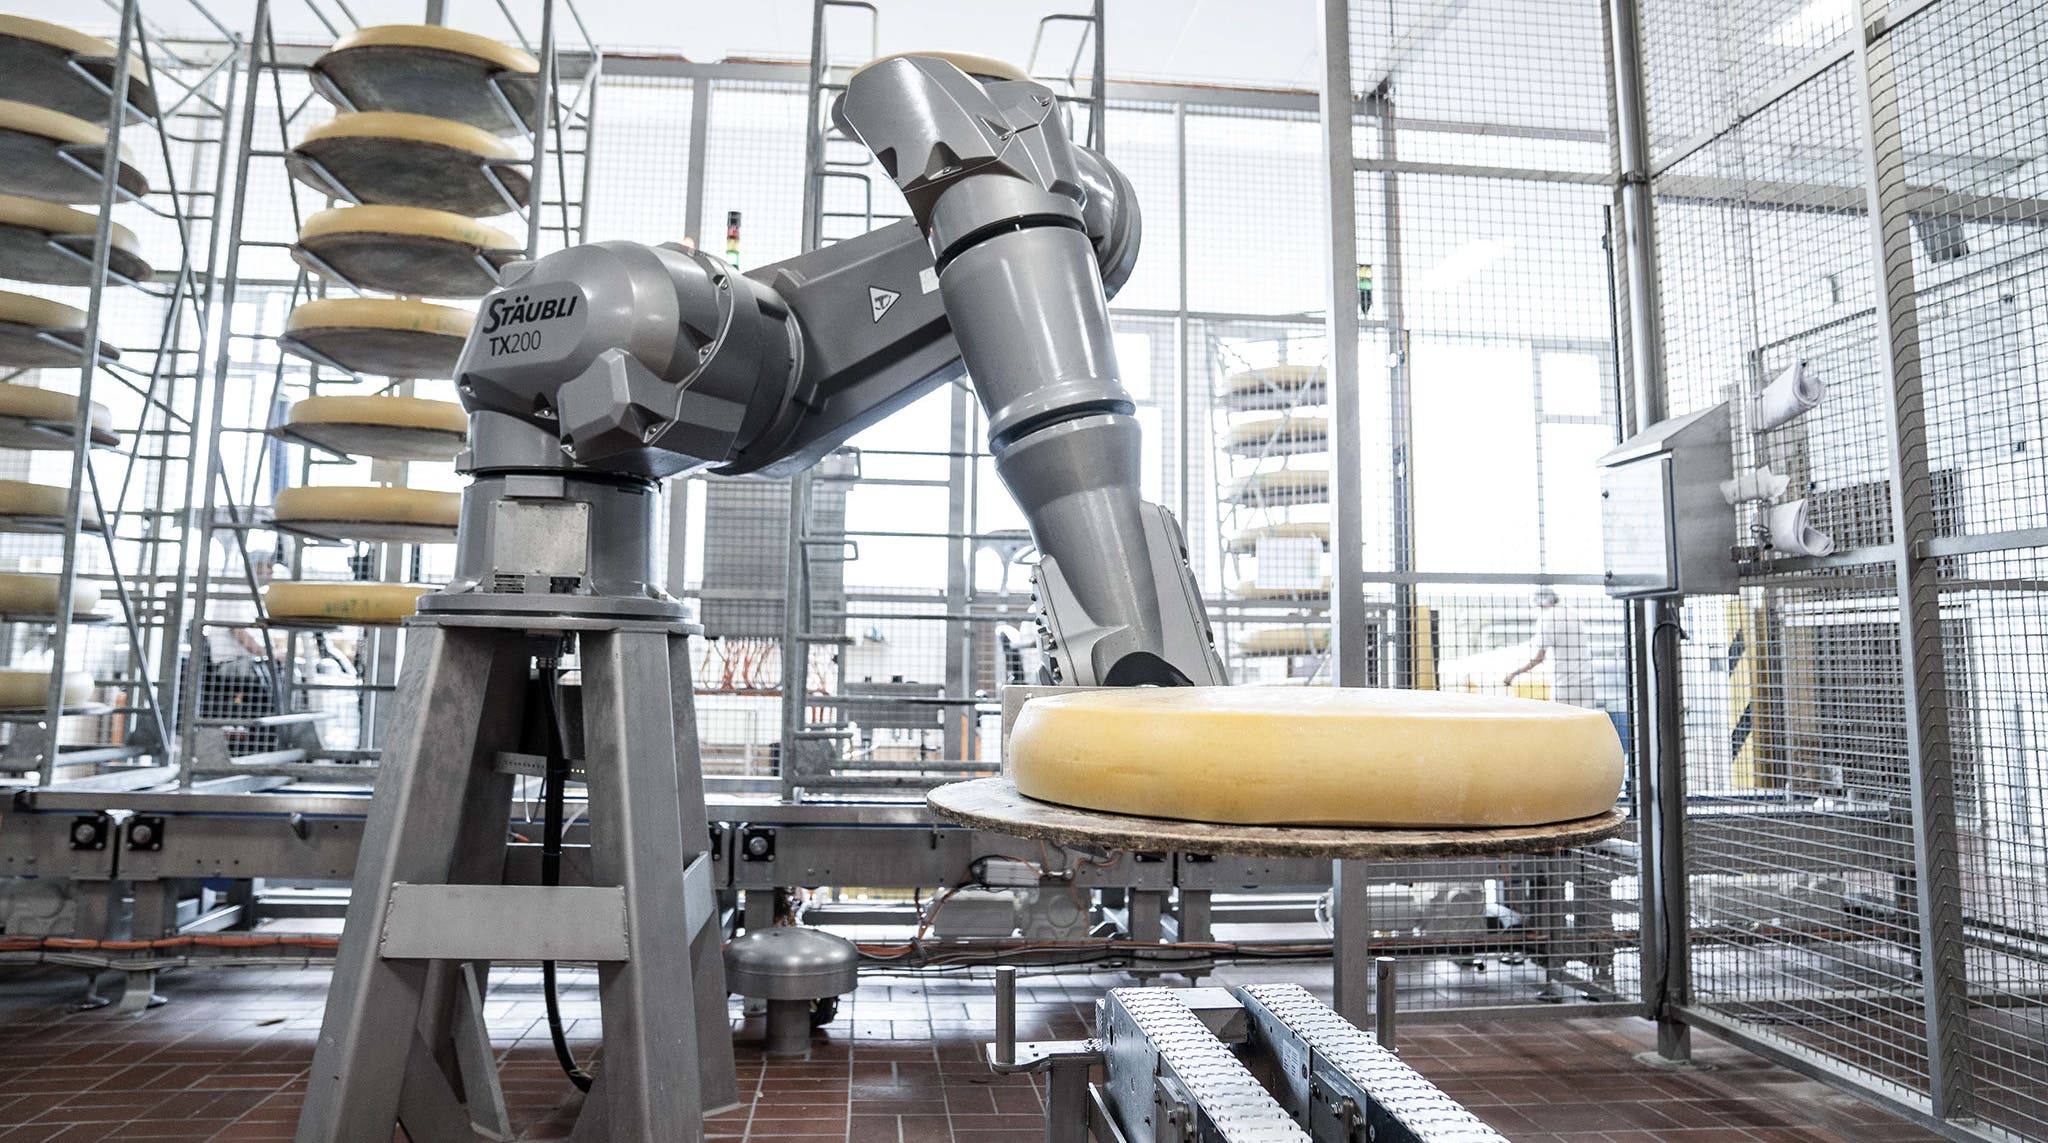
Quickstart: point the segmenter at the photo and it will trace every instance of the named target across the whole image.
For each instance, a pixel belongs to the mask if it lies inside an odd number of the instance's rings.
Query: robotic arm
[[[563,596],[658,604],[648,551],[655,480],[686,472],[783,476],[809,467],[862,428],[967,373],[986,412],[997,471],[1025,513],[1042,556],[1036,588],[1052,681],[1072,685],[1222,684],[1225,680],[1175,520],[1139,497],[1139,429],[1116,367],[1105,296],[1128,278],[1139,243],[1139,219],[1129,184],[1109,162],[1068,141],[1050,91],[1027,81],[982,82],[933,57],[896,57],[856,73],[834,113],[843,129],[866,144],[905,193],[914,218],[744,275],[695,250],[604,241],[508,268],[503,286],[486,300],[456,372],[472,426],[457,578],[435,607],[544,607]]]

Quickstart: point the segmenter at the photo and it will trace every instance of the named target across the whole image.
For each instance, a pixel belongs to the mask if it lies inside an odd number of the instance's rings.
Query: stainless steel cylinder
[[[807,1054],[810,1046],[812,1001],[806,1000],[769,1000],[766,1004],[766,1036],[764,1050],[770,1056],[801,1056]]]

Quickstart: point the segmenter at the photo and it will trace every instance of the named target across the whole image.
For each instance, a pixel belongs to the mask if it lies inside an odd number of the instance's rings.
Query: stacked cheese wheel
[[[93,288],[98,235],[105,231],[107,282],[137,284],[153,274],[137,236],[124,225],[69,205],[100,201],[110,125],[117,112],[109,92],[117,63],[114,44],[63,26],[20,16],[0,15],[0,280],[0,337],[0,369],[76,369],[84,363],[89,322],[85,309],[15,285]],[[69,449],[81,431],[98,445],[116,446],[107,409],[94,403],[81,411],[75,398],[54,389],[12,382],[0,385],[0,448]],[[139,57],[132,57],[120,119],[126,124],[154,118],[158,109],[150,78]],[[113,169],[119,192],[128,197],[148,193],[148,180],[131,161],[125,141]],[[110,361],[120,356],[113,346],[98,338],[92,349]]]
[[[0,375],[13,370],[79,370],[90,357],[116,361],[121,354],[96,332],[77,295],[51,297],[52,288],[92,291],[145,283],[155,275],[142,243],[130,228],[77,205],[100,203],[110,176],[117,205],[150,192],[148,179],[134,162],[133,125],[154,122],[160,111],[144,55],[130,54],[118,93],[113,82],[123,68],[114,43],[60,25],[14,15],[0,15],[0,280]],[[120,446],[108,407],[64,391],[64,381],[27,375],[0,382],[0,449],[48,451]],[[65,598],[60,575],[0,571],[0,622],[51,624],[97,621],[100,592],[91,579],[78,575]],[[95,532],[102,526],[81,488],[32,480],[0,480],[0,531],[51,534],[66,530],[76,509],[80,528]],[[41,710],[50,701],[52,674],[47,666],[0,670],[0,708]],[[89,674],[65,672],[60,683],[62,705],[73,708],[91,700],[94,685]],[[110,151],[110,126],[125,128],[118,150]],[[104,253],[104,278],[97,260]]]
[[[1231,594],[1250,605],[1253,628],[1235,642],[1241,656],[1278,658],[1322,654],[1329,645],[1327,622],[1317,611],[1329,601],[1330,581],[1327,559],[1330,531],[1327,519],[1330,483],[1331,422],[1325,410],[1326,376],[1321,365],[1282,363],[1230,371],[1223,379],[1216,401],[1222,423],[1219,443],[1230,478],[1222,486],[1225,531],[1224,556],[1235,584]]]
[[[500,268],[525,252],[521,240],[479,219],[528,208],[531,195],[524,150],[508,140],[528,132],[537,102],[539,62],[524,51],[475,35],[435,26],[391,25],[355,29],[311,65],[312,85],[340,109],[333,120],[310,129],[286,159],[293,177],[346,204],[311,216],[302,225],[292,256],[313,274],[357,290],[395,296],[320,298],[293,311],[280,342],[289,352],[359,375],[405,378],[450,378],[473,320],[470,311],[420,298],[479,298],[497,286]]]

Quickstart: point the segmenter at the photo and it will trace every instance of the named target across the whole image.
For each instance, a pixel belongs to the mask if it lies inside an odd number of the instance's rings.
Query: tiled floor
[[[172,1003],[140,1017],[69,1011],[80,976],[41,968],[0,970],[0,1143],[89,1143],[94,1140],[289,1140],[323,1003],[323,969],[223,969],[168,976],[158,988]],[[1656,1139],[1752,1143],[1915,1143],[1937,1137],[1732,1048],[1701,1040],[1697,1054],[1712,1070],[1679,1074],[1646,1069],[1632,1058],[1649,1044],[1648,1026],[1633,1020],[1519,1020],[1455,1026],[1411,1024],[1402,1029],[1402,1052],[1410,1062],[1513,1139],[1535,1143],[1637,1143]],[[993,1005],[986,978],[868,977],[806,1061],[765,1061],[751,1048],[758,1026],[742,1027],[741,1071],[746,1104],[713,1120],[713,1138],[846,1140],[850,1143],[1022,1143],[1043,1138],[1040,1094],[1027,1080],[994,1077],[976,1060],[976,1042],[988,1034]],[[526,1139],[561,1138],[577,1103],[549,1050],[535,972],[494,977],[487,1017],[503,1055],[508,1103]],[[1031,1039],[1080,1035],[1092,998],[1128,977],[1076,975],[1028,978],[1020,990],[1019,1034]],[[595,997],[589,974],[570,974],[564,1008],[580,1055],[594,1049]],[[1259,978],[1315,979],[1313,970],[1259,970]]]

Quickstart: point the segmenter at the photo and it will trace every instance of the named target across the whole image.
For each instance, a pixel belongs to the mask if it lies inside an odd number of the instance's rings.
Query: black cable
[[[546,715],[546,761],[543,776],[543,837],[541,855],[541,878],[544,886],[553,887],[560,884],[565,790],[569,774],[566,724],[563,716],[559,669],[555,664],[544,662],[542,668],[547,680],[548,700]],[[547,1023],[555,1055],[568,1079],[581,1091],[588,1092],[592,1085],[592,1073],[578,1065],[567,1043],[558,1001],[556,961],[548,960],[541,963]]]

